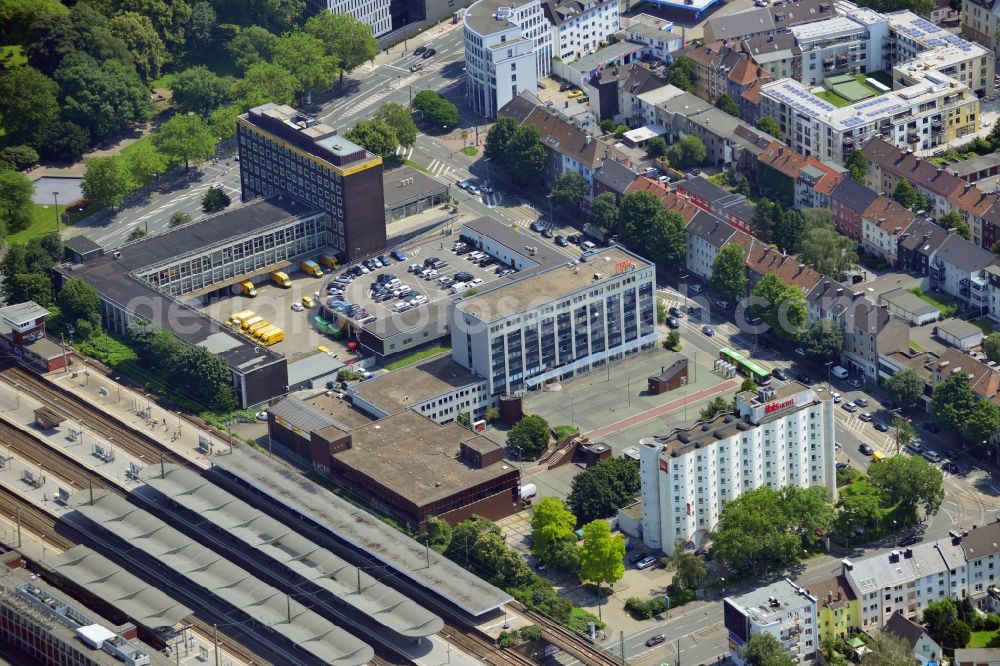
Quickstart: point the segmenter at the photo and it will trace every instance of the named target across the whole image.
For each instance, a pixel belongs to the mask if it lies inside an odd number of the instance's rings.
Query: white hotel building
[[[721,414],[711,421],[695,424],[692,428],[675,430],[665,437],[639,440],[643,507],[643,539],[647,546],[672,555],[677,542],[698,547],[706,535],[715,529],[724,503],[751,489],[766,485],[776,488],[793,485],[801,487],[822,486],[836,499],[836,482],[833,401],[827,397],[820,399],[814,391],[793,381],[776,389],[737,394],[737,412]]]
[[[537,92],[537,80],[550,74],[553,51],[551,26],[545,17],[541,2],[536,0],[519,3],[509,0],[480,0],[467,8],[464,19],[464,42],[466,73],[466,94],[470,104],[475,111],[489,118],[494,118],[498,110],[522,91]]]
[[[540,265],[498,282],[500,286],[467,298],[456,298],[451,306],[449,323],[453,360],[486,380],[489,397],[517,393],[551,380],[568,378],[603,366],[608,362],[655,347],[658,336],[655,327],[655,266],[618,246],[601,249],[586,261]]]

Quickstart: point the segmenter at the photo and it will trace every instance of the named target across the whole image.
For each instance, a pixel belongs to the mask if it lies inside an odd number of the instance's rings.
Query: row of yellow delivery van
[[[266,346],[270,346],[284,340],[284,331],[276,326],[268,322],[251,310],[243,310],[232,314],[229,320],[230,326],[259,341]]]
[[[307,274],[316,277],[321,277],[323,274],[320,264],[325,267],[332,270],[339,266],[339,262],[335,256],[327,254],[323,254],[318,257],[318,262],[311,260],[302,260],[299,265],[300,269]],[[280,271],[274,271],[269,274],[270,280],[277,286],[284,288],[291,288],[291,281],[287,273]],[[240,282],[241,294],[248,297],[256,297],[257,293],[255,286],[250,280]]]

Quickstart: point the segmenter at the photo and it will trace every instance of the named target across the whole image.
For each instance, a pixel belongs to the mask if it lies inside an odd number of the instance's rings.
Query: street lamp
[[[631,403],[630,382],[630,375],[626,374],[627,382],[627,388],[628,404],[629,408]]]
[[[58,198],[59,192],[55,191],[54,190],[53,194],[55,206],[56,231],[57,235],[60,231],[60,219],[58,202]]]
[[[574,401],[575,396],[571,394],[569,397],[571,402],[571,427],[575,427],[575,399]]]

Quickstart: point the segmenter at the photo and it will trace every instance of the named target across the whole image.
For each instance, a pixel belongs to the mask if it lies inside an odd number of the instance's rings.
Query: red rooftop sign
[[[764,411],[765,415],[771,414],[775,412],[793,405],[794,403],[794,398],[790,398],[784,401],[768,403],[764,407]]]

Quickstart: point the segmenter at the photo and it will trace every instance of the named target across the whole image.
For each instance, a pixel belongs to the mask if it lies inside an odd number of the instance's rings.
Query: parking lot
[[[467,289],[481,289],[499,277],[496,271],[497,263],[482,267],[463,256],[456,255],[452,249],[459,237],[453,236],[445,240],[433,239],[402,250],[407,258],[403,261],[390,260],[390,266],[382,266],[355,279],[345,286],[342,295],[329,297],[324,296],[328,303],[339,301],[359,305],[367,316],[379,319],[389,317],[402,308],[404,303],[413,303],[415,307],[421,307],[429,303],[452,296],[451,287],[442,286],[438,280],[447,277],[454,277],[456,273],[465,272],[472,276]],[[381,275],[388,276],[382,280],[394,279],[400,282],[387,292],[385,300],[378,301],[373,297],[372,286]],[[423,270],[426,261],[436,258],[447,263],[425,279],[410,271],[410,265],[419,265]],[[391,296],[405,285],[410,291],[404,295]],[[359,322],[365,320],[364,315],[352,318]],[[479,284],[471,284],[476,280],[480,280]]]

